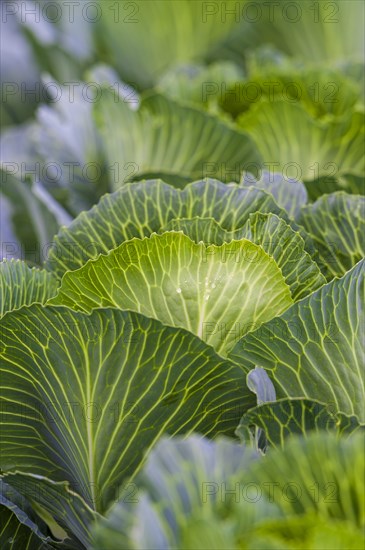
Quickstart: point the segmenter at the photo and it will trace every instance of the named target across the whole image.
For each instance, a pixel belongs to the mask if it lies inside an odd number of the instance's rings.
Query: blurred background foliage
[[[2,92],[0,158],[3,170],[1,175],[2,257],[19,257],[38,265],[45,259],[41,252],[61,225],[67,225],[76,215],[96,204],[102,195],[128,182],[150,177],[159,177],[179,188],[189,181],[209,176],[228,182],[239,182],[243,172],[253,172],[257,177],[262,168],[305,182],[310,201],[335,190],[364,194],[364,165],[363,150],[364,128],[364,3],[356,0],[277,2],[264,1],[136,0],[82,2],[9,0],[1,2],[1,84]]]

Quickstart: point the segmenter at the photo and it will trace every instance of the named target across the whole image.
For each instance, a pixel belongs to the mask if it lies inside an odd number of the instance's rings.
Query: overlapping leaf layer
[[[365,354],[364,281],[365,221],[364,198],[363,4],[354,0],[327,2],[221,2],[148,0],[76,3],[74,27],[63,2],[46,3],[41,22],[22,17],[22,10],[42,4],[15,1],[5,6],[1,26],[13,33],[16,48],[7,51],[1,140],[0,387],[1,434],[0,475],[0,545],[7,549],[114,550],[118,549],[362,550],[365,544],[364,455],[364,365]],[[23,104],[23,83],[42,99]],[[61,16],[51,22],[52,8]]]

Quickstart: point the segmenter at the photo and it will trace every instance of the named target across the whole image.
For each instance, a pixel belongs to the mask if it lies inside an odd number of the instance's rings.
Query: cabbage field
[[[6,550],[365,550],[365,503],[365,360],[364,277],[365,262],[364,103],[364,3],[359,0],[226,0],[3,0],[1,4],[1,111],[0,412],[0,546]]]

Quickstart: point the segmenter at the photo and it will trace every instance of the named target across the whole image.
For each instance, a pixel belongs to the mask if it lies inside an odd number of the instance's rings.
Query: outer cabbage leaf
[[[333,431],[341,435],[348,435],[359,429],[363,430],[365,426],[360,426],[357,416],[349,417],[343,414],[336,413],[333,406],[306,399],[291,399],[285,398],[274,402],[262,404],[247,412],[242,418],[236,432],[244,441],[250,439],[252,435],[252,426],[264,430],[266,438],[271,446],[284,446],[288,437],[294,434],[299,434],[305,436],[312,430],[320,430]]]
[[[35,532],[31,527],[25,516],[21,516],[22,522],[10,508],[0,505],[0,517],[1,523],[0,540],[1,548],[8,550],[17,550],[20,548],[27,548],[27,550],[51,550],[55,546],[51,546],[45,542],[45,540],[37,536]]]
[[[360,176],[352,173],[346,173],[336,176],[323,176],[316,180],[310,181],[306,181],[305,184],[310,199],[313,201],[317,200],[322,195],[332,193],[338,191],[344,191],[347,193],[358,195],[365,195],[365,175]]]
[[[58,539],[56,543],[51,537],[46,538],[51,544],[72,550],[82,550],[89,547],[92,539],[91,534],[92,525],[101,518],[76,492],[71,490],[66,482],[55,482],[43,476],[18,472],[5,473],[3,478],[8,485],[11,496],[15,493],[17,499],[36,522],[44,529],[46,524],[54,539]],[[34,531],[40,535],[35,525]]]
[[[189,184],[182,190],[175,189],[159,180],[152,180],[128,184],[112,194],[104,196],[97,205],[88,212],[83,212],[66,228],[62,228],[54,240],[54,244],[49,253],[46,267],[61,277],[66,271],[79,268],[88,260],[117,247],[121,243],[134,237],[143,238],[161,230],[170,220],[178,218],[205,217],[212,217],[221,224],[222,228],[230,231],[243,226],[251,213],[259,211],[263,213],[271,212],[285,219],[287,215],[277,205],[272,196],[261,190],[250,188],[241,188],[235,185],[226,185],[218,181],[208,179]]]
[[[356,416],[362,424],[365,420],[364,407],[364,338],[364,259],[341,278],[334,280],[295,304],[280,316],[270,321],[238,342],[229,356],[246,367],[257,365],[266,369],[274,384],[278,397],[306,398],[331,404],[335,410],[350,416]]]
[[[250,174],[244,173],[242,177],[241,184],[243,186],[254,186],[262,189],[273,195],[278,205],[285,210],[290,218],[296,219],[300,211],[300,208],[306,204],[308,200],[307,192],[303,183],[297,180],[284,178],[282,174],[278,173],[271,173],[268,171],[262,171],[259,181],[257,180]]]
[[[312,236],[319,256],[319,262],[325,275],[329,280],[343,275],[365,256],[365,197],[354,195],[349,195],[343,192],[338,192],[319,198],[315,203],[303,207],[301,211],[299,221]]]
[[[2,317],[5,313],[33,303],[44,303],[50,298],[56,294],[58,284],[58,280],[53,274],[46,271],[34,268],[30,269],[24,262],[18,261],[4,261],[0,263],[0,293],[1,297],[0,308],[0,317]]]
[[[1,523],[0,536],[1,548],[11,549],[24,548],[28,548],[31,550],[40,549],[47,550],[52,547],[46,543],[54,542],[49,535],[47,526],[34,511],[26,500],[13,488],[6,483],[1,478],[0,483],[0,513]]]
[[[188,434],[194,430],[210,436],[221,434],[232,435],[243,412],[254,405],[253,395],[245,385],[245,372],[241,367],[219,357],[212,348],[187,331],[164,326],[159,322],[136,313],[109,309],[96,310],[87,315],[64,308],[34,305],[6,314],[1,321],[1,346],[0,350],[2,410],[1,467],[4,472],[18,470],[70,483],[70,490],[79,493],[88,506],[103,512],[115,497],[119,485],[140,468],[144,455],[162,434]]]

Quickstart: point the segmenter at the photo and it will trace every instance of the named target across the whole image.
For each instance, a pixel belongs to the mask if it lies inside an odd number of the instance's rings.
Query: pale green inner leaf
[[[88,312],[97,307],[111,306],[137,311],[171,326],[183,327],[200,337],[222,354],[226,354],[239,337],[288,308],[293,303],[290,291],[276,262],[259,246],[245,239],[224,244],[220,246],[195,243],[182,233],[168,232],[161,235],[152,235],[150,239],[133,239],[94,261],[90,261],[79,270],[65,274],[58,295],[48,303],[66,305],[72,308]]]

